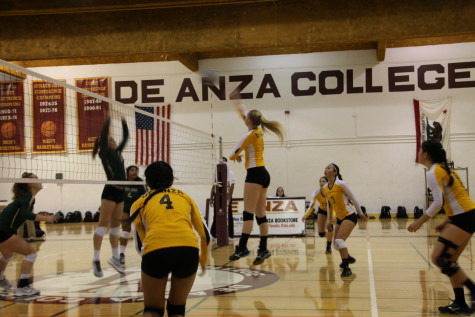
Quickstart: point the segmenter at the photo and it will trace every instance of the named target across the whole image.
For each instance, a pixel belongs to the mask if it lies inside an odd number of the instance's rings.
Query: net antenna
[[[123,137],[121,117],[127,122],[130,137],[122,153],[125,166],[132,165],[145,166],[157,160],[169,161],[178,180],[174,184],[212,184],[216,160],[213,148],[213,139],[211,134],[170,120],[171,105],[148,105],[136,106],[122,103],[109,98],[111,94],[110,77],[83,78],[74,80],[74,85],[63,80],[52,78],[0,59],[0,182],[6,183],[17,182],[28,182],[94,184],[138,184],[134,182],[107,181],[99,156],[93,159],[91,155],[95,140],[99,135],[107,113],[111,118],[109,134],[119,145]],[[35,173],[39,179],[24,179],[21,174],[26,171]]]

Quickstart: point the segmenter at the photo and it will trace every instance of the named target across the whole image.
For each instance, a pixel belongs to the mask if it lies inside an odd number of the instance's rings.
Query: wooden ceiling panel
[[[218,0],[145,1],[107,0],[84,1],[56,0],[45,1],[39,0],[27,1],[3,0],[0,4],[0,22],[2,29],[0,36],[0,58],[30,66],[46,66],[175,60],[179,61],[194,72],[200,59],[304,53],[347,50],[374,49],[376,60],[384,60],[386,48],[468,42],[475,41],[475,1],[456,0],[452,1],[439,0],[423,1],[402,0],[396,1],[358,0],[338,2],[338,8],[333,1],[313,0],[292,1],[288,0]]]

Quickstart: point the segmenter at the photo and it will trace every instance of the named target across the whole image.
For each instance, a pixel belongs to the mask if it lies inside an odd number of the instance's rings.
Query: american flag
[[[138,165],[146,165],[159,160],[169,162],[170,158],[170,123],[167,122],[161,119],[157,119],[140,113],[135,113],[136,125],[136,142],[135,163]],[[153,107],[137,107],[137,108],[166,119],[170,119],[170,113],[171,107],[169,103],[168,105]]]

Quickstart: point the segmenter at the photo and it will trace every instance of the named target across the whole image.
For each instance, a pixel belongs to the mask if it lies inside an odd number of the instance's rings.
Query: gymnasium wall
[[[54,78],[62,78],[72,82],[74,78],[110,76],[115,96],[126,98],[129,91],[114,91],[114,83],[122,81],[134,81],[140,86],[143,80],[163,79],[158,97],[163,97],[163,102],[172,104],[172,120],[221,136],[224,142],[224,154],[228,155],[246,131],[246,127],[236,113],[228,96],[242,79],[251,79],[243,92],[248,94],[247,107],[260,109],[266,118],[280,122],[286,127],[286,139],[282,145],[273,135],[266,135],[265,159],[272,178],[269,195],[273,195],[277,187],[282,186],[288,196],[310,196],[327,163],[333,162],[339,165],[343,178],[369,213],[379,213],[381,205],[390,205],[393,211],[401,204],[411,213],[415,206],[425,207],[424,168],[415,164],[416,147],[413,99],[428,100],[452,97],[451,140],[452,159],[457,167],[469,167],[468,184],[475,184],[475,130],[474,119],[475,43],[388,49],[384,62],[376,62],[375,50],[319,53],[311,54],[206,60],[200,61],[200,70],[215,70],[224,78],[226,87],[225,100],[221,100],[211,92],[206,99],[203,94],[200,75],[190,71],[177,62],[125,64],[37,68],[33,70]],[[96,210],[99,203],[102,186],[80,185],[50,185],[37,196],[37,210]],[[445,79],[442,87],[424,90],[419,83],[418,68],[441,64],[444,73],[425,72],[425,83],[435,83],[438,77]],[[186,186],[182,188],[191,194],[203,211],[209,194],[209,186]],[[244,165],[232,162],[228,164],[235,173],[237,182],[234,197],[241,197],[245,174]],[[449,88],[449,65],[466,65],[452,72],[452,77],[463,72],[468,76],[454,80],[459,84],[467,81],[469,88]],[[0,184],[1,198],[8,197],[11,184]],[[349,76],[354,93],[349,92],[348,84]],[[414,90],[406,91],[405,85],[414,85]],[[323,85],[319,80],[328,74]],[[382,92],[367,92],[376,88]],[[336,79],[341,75],[343,85]],[[465,173],[460,176],[465,182]],[[138,103],[142,102],[140,93]]]

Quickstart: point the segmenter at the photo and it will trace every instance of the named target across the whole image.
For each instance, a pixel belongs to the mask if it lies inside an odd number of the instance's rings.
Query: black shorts
[[[142,259],[141,268],[144,273],[154,278],[158,279],[167,277],[169,273],[178,278],[185,278],[194,275],[198,269],[199,259],[199,249],[194,247],[172,247],[168,248],[165,248],[152,251],[144,255]]]
[[[449,217],[450,221],[451,219],[451,224],[469,233],[469,234],[473,234],[475,231],[475,209],[473,210]]]
[[[124,189],[121,189],[111,185],[105,185],[101,197],[101,199],[105,199],[116,203],[120,203],[124,201]]]
[[[354,214],[351,214],[347,216],[343,219],[341,219],[341,220],[337,218],[337,220],[336,224],[340,225],[344,220],[349,220],[355,223],[356,224],[357,224],[358,218],[356,213],[352,213]]]
[[[259,166],[261,167],[256,167],[247,169],[247,173],[245,181],[247,183],[253,183],[257,184],[262,185],[263,188],[268,188],[270,184],[270,176],[268,172],[265,167],[266,166]]]
[[[321,215],[327,216],[327,211],[325,211],[319,208],[317,214],[323,214]]]
[[[11,237],[14,235],[11,233],[7,233],[0,230],[0,243],[2,243],[6,241]]]

